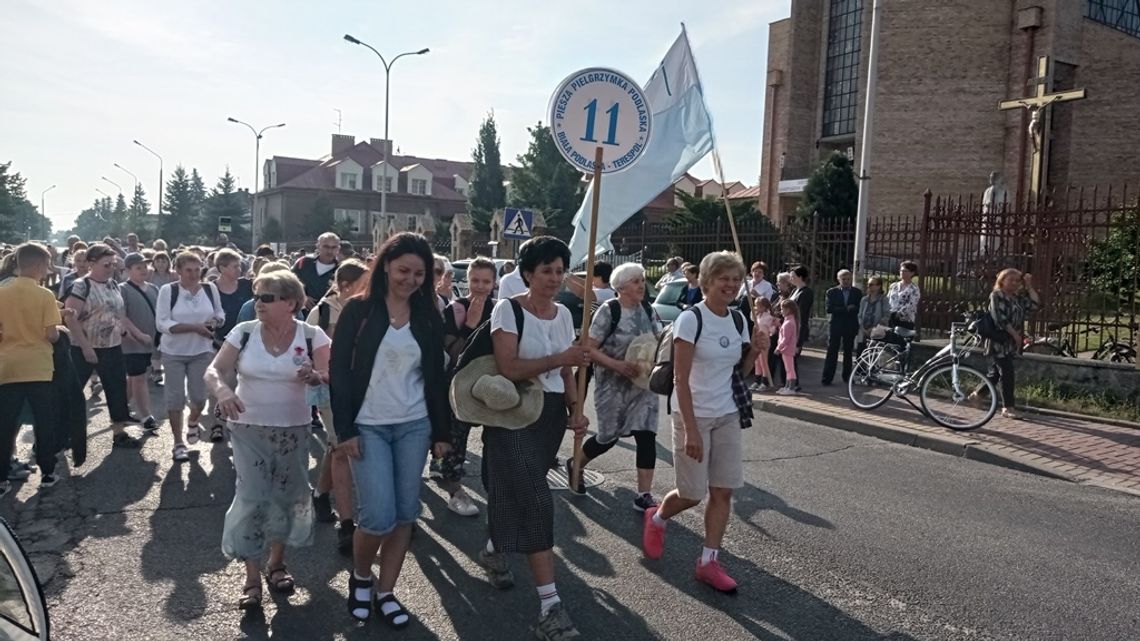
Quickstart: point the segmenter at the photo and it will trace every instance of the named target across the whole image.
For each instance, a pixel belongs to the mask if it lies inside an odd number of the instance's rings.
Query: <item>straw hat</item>
[[[537,421],[542,412],[544,399],[541,385],[536,380],[514,383],[499,373],[492,355],[477,357],[455,374],[450,387],[450,402],[457,418],[469,424],[517,429],[525,427]]]
[[[639,365],[639,377],[632,379],[634,385],[643,389],[648,389],[650,373],[655,363],[658,339],[652,334],[642,334],[635,338],[628,347],[623,360]]]

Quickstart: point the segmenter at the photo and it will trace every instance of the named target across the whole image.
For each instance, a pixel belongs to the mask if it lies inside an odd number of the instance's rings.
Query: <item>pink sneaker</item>
[[[653,523],[653,517],[657,512],[659,508],[658,506],[647,508],[644,514],[643,537],[643,552],[647,558],[655,560],[662,558],[664,550],[665,528],[658,526]]]
[[[698,557],[696,568],[696,579],[711,586],[720,592],[729,593],[735,593],[738,586],[737,582],[728,575],[721,566],[718,561],[714,559],[707,564],[702,565]]]

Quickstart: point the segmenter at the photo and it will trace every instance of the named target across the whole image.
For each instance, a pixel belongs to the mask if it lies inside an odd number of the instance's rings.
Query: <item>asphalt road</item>
[[[1119,641],[1140,637],[1140,499],[1002,469],[765,414],[745,438],[746,487],[737,493],[722,562],[742,586],[738,596],[721,596],[691,578],[701,542],[701,511],[684,515],[670,525],[665,560],[650,563],[640,555],[641,517],[630,508],[634,478],[632,443],[616,448],[593,465],[607,480],[584,498],[556,494],[556,546],[559,590],[585,639],[939,640],[985,639]],[[103,412],[93,417],[90,460],[58,486],[37,493],[34,479],[14,497],[0,501],[0,513],[13,517],[48,581],[47,590],[55,638],[66,641],[276,639],[527,639],[537,614],[537,600],[521,557],[511,560],[519,585],[501,593],[488,586],[473,556],[485,539],[482,520],[450,514],[438,489],[424,487],[425,511],[397,593],[415,616],[413,627],[395,634],[378,621],[362,626],[351,622],[344,607],[348,562],[334,552],[334,528],[319,523],[313,547],[292,552],[287,559],[300,587],[290,599],[267,599],[264,616],[243,616],[234,608],[244,574],[218,550],[223,517],[232,495],[233,476],[228,447],[200,444],[190,464],[171,464],[169,434],[149,440],[142,452],[112,451]],[[657,495],[672,483],[668,429],[661,430]],[[470,469],[478,470],[479,438],[474,432]]]

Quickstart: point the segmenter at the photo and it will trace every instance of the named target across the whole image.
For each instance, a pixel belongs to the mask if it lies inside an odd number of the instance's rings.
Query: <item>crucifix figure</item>
[[[1033,147],[1029,190],[1031,201],[1035,203],[1041,203],[1047,177],[1048,148],[1050,123],[1050,106],[1057,103],[1083,99],[1087,97],[1086,89],[1080,89],[1050,93],[1051,76],[1050,61],[1047,56],[1040,56],[1038,60],[1036,77],[1029,80],[1029,84],[1036,86],[1032,96],[1007,100],[999,102],[999,110],[1026,109],[1030,117],[1030,122],[1026,134],[1030,137]]]

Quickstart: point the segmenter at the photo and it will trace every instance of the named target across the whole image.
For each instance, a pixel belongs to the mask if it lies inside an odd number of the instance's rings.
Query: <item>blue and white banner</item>
[[[598,220],[597,251],[609,250],[609,235],[663,191],[668,189],[694,165],[714,148],[711,118],[705,102],[699,77],[686,34],[683,30],[645,86],[644,91],[653,115],[653,134],[644,153],[636,165],[626,171],[603,177]],[[574,219],[574,234],[570,244],[572,266],[584,261],[588,252],[589,227],[593,188],[591,184]]]

